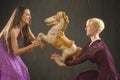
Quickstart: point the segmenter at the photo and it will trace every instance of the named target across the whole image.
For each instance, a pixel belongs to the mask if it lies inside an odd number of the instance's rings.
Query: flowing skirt
[[[15,54],[13,52],[9,52],[8,54],[8,52],[4,45],[2,41],[0,41],[0,80],[30,80],[29,75],[28,69],[27,69],[26,65],[25,65],[20,57],[20,56],[13,55]]]

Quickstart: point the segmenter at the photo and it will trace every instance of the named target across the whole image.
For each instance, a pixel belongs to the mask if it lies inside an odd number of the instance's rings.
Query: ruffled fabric
[[[30,79],[27,67],[26,66],[23,62],[21,58],[19,57],[21,56],[15,56],[13,52],[8,53],[8,52],[2,41],[0,39],[0,80],[30,80]]]

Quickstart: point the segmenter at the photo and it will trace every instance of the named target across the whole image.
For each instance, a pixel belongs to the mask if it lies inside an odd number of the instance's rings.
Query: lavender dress
[[[79,57],[74,60],[72,59],[68,60],[67,59],[65,63],[67,66],[71,66],[74,65],[79,64],[87,60],[89,60],[94,63],[96,63],[97,67],[98,67],[98,71],[94,70],[90,70],[79,74],[76,80],[120,80],[119,75],[118,75],[116,70],[115,67],[114,61],[112,56],[109,50],[103,40],[98,40],[94,42],[89,46],[90,43],[89,43],[83,47],[83,49],[82,53]]]
[[[27,68],[21,59],[20,56],[13,55],[15,54],[13,52],[9,52],[9,54],[5,46],[4,45],[2,40],[0,40],[0,80],[30,80],[29,77],[28,69]]]

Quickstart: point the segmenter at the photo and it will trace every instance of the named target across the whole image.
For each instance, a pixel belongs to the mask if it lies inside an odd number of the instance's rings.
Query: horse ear
[[[65,12],[63,12],[62,16],[63,16],[67,23],[69,23],[69,19]]]
[[[67,14],[64,12],[62,12],[63,17],[65,15]]]

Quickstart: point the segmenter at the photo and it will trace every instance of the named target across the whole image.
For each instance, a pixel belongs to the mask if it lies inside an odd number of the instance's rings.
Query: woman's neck
[[[102,39],[98,36],[100,35],[95,35],[90,37],[91,41],[90,46],[94,41],[98,40],[100,40]]]
[[[89,45],[89,46],[94,42],[97,40],[101,40],[102,39],[98,36],[94,36],[90,37],[91,41]]]
[[[20,29],[21,29],[26,25],[22,22],[21,21],[19,27],[20,25]]]
[[[24,27],[24,24],[20,23],[20,25],[17,25],[18,33],[22,34],[20,35],[23,36],[22,28]]]

